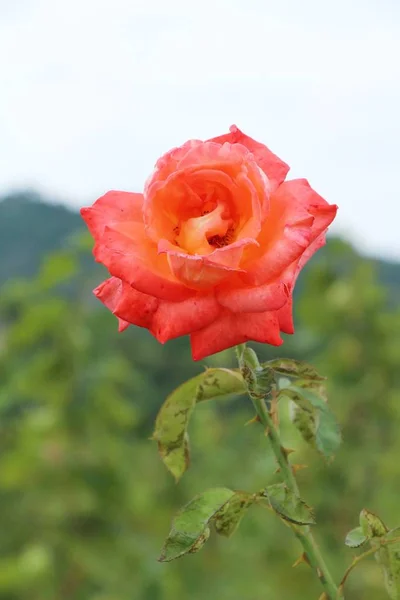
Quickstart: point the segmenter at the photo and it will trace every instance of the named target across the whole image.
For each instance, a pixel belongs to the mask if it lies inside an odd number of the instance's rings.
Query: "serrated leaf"
[[[160,455],[164,463],[175,479],[179,480],[188,467],[190,461],[189,444],[187,429],[190,417],[197,402],[213,399],[234,394],[240,394],[245,392],[245,387],[243,379],[239,371],[219,368],[212,368],[189,380],[177,388],[166,400],[157,415],[153,439],[157,441]]]
[[[361,527],[357,527],[350,531],[347,535],[345,541],[346,546],[353,548],[357,548],[361,546],[367,542],[368,538],[364,533]]]
[[[274,370],[278,374],[285,377],[293,378],[297,378],[305,380],[309,380],[322,381],[326,379],[325,377],[321,376],[313,366],[305,362],[292,359],[275,359],[266,363],[266,364]]]
[[[229,537],[236,531],[247,509],[253,504],[255,500],[253,495],[246,492],[235,492],[231,499],[229,500],[215,516],[214,521],[216,531],[221,535]]]
[[[380,564],[383,573],[386,590],[392,600],[400,600],[400,539],[399,542],[394,542],[391,544],[382,545],[375,554],[376,561]],[[386,541],[389,540],[393,540],[400,537],[400,528],[396,528],[385,535],[385,538],[379,538]]]
[[[359,518],[360,526],[364,534],[367,538],[371,538],[382,537],[386,535],[389,530],[383,522],[378,516],[371,512],[366,509],[363,509],[360,514]]]
[[[284,519],[290,522],[301,525],[308,525],[315,524],[315,520],[313,510],[301,498],[296,495],[283,483],[279,484],[274,484],[269,486],[264,490],[263,494],[268,500],[272,508]]]
[[[163,548],[159,561],[164,562],[170,561],[189,553],[197,552],[204,544],[210,535],[209,524],[213,518],[233,496],[236,493],[226,488],[215,488],[206,491],[192,499],[178,514],[173,521],[171,529]]]
[[[299,381],[294,385],[290,385],[282,390],[279,395],[287,395],[295,404],[291,416],[292,421],[298,429],[305,441],[315,448],[326,458],[330,458],[334,455],[341,443],[341,435],[339,426],[334,415],[324,397],[325,392],[323,387],[320,382],[314,382],[310,388],[310,382]]]

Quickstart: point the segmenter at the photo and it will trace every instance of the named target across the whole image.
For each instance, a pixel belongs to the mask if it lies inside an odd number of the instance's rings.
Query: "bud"
[[[359,520],[361,528],[364,534],[368,538],[383,537],[388,531],[388,529],[379,517],[366,509],[363,509],[360,514]]]

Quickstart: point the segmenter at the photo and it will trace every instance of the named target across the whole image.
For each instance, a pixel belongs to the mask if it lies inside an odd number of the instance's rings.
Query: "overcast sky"
[[[263,142],[292,166],[290,177],[304,176],[327,200],[340,206],[334,231],[344,233],[367,252],[400,259],[400,0],[0,0],[0,195],[15,188],[34,187],[76,207],[90,203],[109,188],[140,191],[158,156],[190,138],[203,139],[226,132],[232,123]]]

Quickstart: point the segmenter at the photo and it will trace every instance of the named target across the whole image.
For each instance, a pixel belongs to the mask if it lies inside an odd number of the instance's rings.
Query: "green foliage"
[[[263,492],[263,496],[267,497],[270,504],[274,511],[285,520],[300,525],[310,525],[315,524],[315,519],[313,510],[300,498],[290,491],[284,483],[269,485]]]
[[[328,459],[332,458],[340,446],[341,440],[341,435],[339,426],[334,415],[330,409],[324,397],[324,389],[318,380],[313,379],[311,380],[302,380],[296,381],[296,385],[290,385],[282,387],[278,397],[286,396],[292,400],[293,404],[291,416],[292,421],[299,431],[306,442],[317,449],[324,457]]]
[[[187,554],[198,552],[209,538],[210,534],[210,525],[214,524],[216,532],[225,537],[230,537],[236,530],[246,511],[256,500],[256,495],[241,491],[233,491],[226,488],[214,488],[199,494],[186,505],[173,520],[172,526],[163,548],[159,561],[168,562]]]
[[[84,237],[70,245],[65,236],[46,213],[35,221],[28,209],[21,208],[21,230],[11,233],[9,208],[0,204],[0,225],[5,236],[1,247],[0,354],[0,600],[191,600],[282,598],[289,600],[317,599],[321,591],[307,569],[299,567],[293,577],[288,569],[300,552],[288,529],[264,508],[248,510],[238,530],[230,540],[212,534],[205,550],[194,558],[160,565],[156,560],[172,515],[202,490],[224,485],[231,489],[260,490],[273,478],[275,465],[260,426],[243,426],[254,414],[250,401],[243,397],[234,402],[199,402],[190,425],[193,466],[177,486],[159,461],[155,445],[149,441],[155,418],[164,399],[184,381],[199,374],[199,364],[191,362],[188,340],[175,340],[162,347],[146,331],[132,328],[119,336],[114,317],[92,298],[91,290],[101,279]],[[392,484],[399,479],[400,427],[400,315],[394,292],[398,283],[391,282],[390,303],[373,262],[360,257],[346,244],[332,240],[300,277],[295,310],[296,335],[286,337],[278,355],[308,361],[327,377],[329,404],[342,427],[344,442],[332,463],[327,466],[294,429],[285,402],[280,409],[280,425],[285,447],[294,449],[295,462],[309,466],[298,473],[300,487],[316,510],[319,541],[338,581],[348,565],[350,552],[343,548],[343,540],[361,506],[368,506],[390,522],[399,523],[398,495]],[[346,584],[346,595],[353,600],[386,600],[380,568],[372,561],[362,561]],[[76,265],[76,274],[66,273],[68,260],[57,263],[55,280],[38,281],[39,256],[46,247],[66,253]],[[209,369],[235,365],[232,351],[207,359]],[[276,348],[254,344],[262,364],[277,358]],[[38,275],[29,281],[15,278],[22,273]],[[288,373],[279,376],[294,384]],[[53,238],[48,246],[44,232]]]
[[[232,497],[234,492],[225,488],[215,488],[202,493],[188,503],[174,519],[171,530],[166,541],[159,560],[162,562],[169,561],[180,557],[188,553],[194,553],[200,550],[210,535],[209,523]]]
[[[244,385],[242,377],[238,371],[220,368],[209,369],[179,386],[167,399],[162,406],[157,416],[153,439],[158,442],[158,449],[163,462],[174,477],[178,481],[188,467],[190,459],[189,452],[189,440],[187,430],[190,417],[196,404],[205,400],[209,400],[227,396],[240,394],[244,392]]]
[[[394,529],[389,531],[381,519],[375,514],[363,508],[360,514],[360,526],[352,530],[347,534],[345,542],[348,547],[357,548],[364,545],[368,541],[375,556],[376,561],[380,565],[383,575],[385,587],[389,595],[392,600],[399,600],[400,596],[400,526]],[[353,561],[352,567],[357,565],[361,559],[370,555],[372,551],[367,551]]]
[[[363,509],[360,514],[359,520],[361,529],[363,533],[367,539],[379,538],[384,536],[388,531],[388,529],[381,519],[376,515],[369,511],[365,509]]]
[[[242,374],[245,381],[246,389],[251,398],[258,399],[269,398],[274,386],[274,371],[267,365],[261,365],[257,355],[253,349],[247,346],[241,345],[237,350],[239,366]]]
[[[39,286],[44,290],[50,289],[54,286],[57,285],[63,281],[70,279],[76,273],[78,266],[76,259],[69,252],[63,251],[65,252],[58,252],[49,257],[44,263],[39,273],[38,282]]]
[[[392,600],[400,600],[400,527],[390,532],[385,535],[385,541],[389,542],[392,541],[395,543],[389,543],[380,546],[375,555],[377,561],[381,566],[384,578],[385,586],[389,595]]]
[[[247,347],[239,349],[239,362],[250,396],[254,398],[265,398],[269,405],[274,395],[278,399],[286,397],[292,401],[291,419],[306,442],[317,449],[325,458],[329,459],[333,457],[341,443],[341,435],[339,426],[334,415],[327,404],[326,391],[324,382],[326,378],[321,376],[314,367],[305,362],[286,358],[269,361],[261,365],[256,355],[252,349]]]
[[[317,371],[315,367],[303,361],[291,359],[274,359],[266,363],[275,373],[279,377],[298,379],[310,382],[326,380],[326,378],[321,376]]]
[[[346,537],[345,542],[346,545],[351,548],[356,548],[360,547],[367,542],[367,537],[364,533],[361,527],[356,527],[349,532]]]
[[[230,537],[237,529],[248,508],[256,501],[256,495],[241,491],[236,491],[232,497],[225,503],[215,516],[214,522],[217,533],[226,537]]]

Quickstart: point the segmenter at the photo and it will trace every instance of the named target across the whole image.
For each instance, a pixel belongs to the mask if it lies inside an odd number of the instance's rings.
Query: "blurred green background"
[[[91,291],[106,275],[91,257],[91,242],[78,215],[60,206],[43,203],[34,193],[21,193],[4,198],[0,205],[0,600],[217,600],[307,600],[320,597],[320,586],[307,566],[291,567],[301,552],[287,527],[267,510],[257,507],[249,511],[234,537],[228,540],[213,535],[201,552],[166,565],[156,561],[174,513],[193,496],[207,488],[221,485],[253,492],[277,480],[274,461],[259,425],[243,426],[253,415],[248,399],[240,398],[198,405],[190,427],[192,466],[177,486],[159,460],[155,443],[150,440],[155,416],[164,398],[180,383],[203,370],[203,364],[191,362],[188,339],[179,339],[162,346],[145,331],[136,327],[118,335],[116,319],[92,297]],[[347,531],[357,525],[359,510],[364,507],[379,514],[390,528],[400,524],[400,311],[400,265],[363,258],[346,242],[334,238],[311,262],[299,279],[295,316],[297,332],[279,349],[254,345],[263,359],[285,356],[310,360],[329,378],[330,403],[342,426],[344,442],[333,464],[328,465],[306,447],[283,413],[282,428],[286,445],[296,449],[295,462],[309,465],[297,475],[304,499],[316,509],[318,525],[315,532],[336,579],[340,579],[353,554],[343,543]],[[372,560],[361,564],[349,579],[346,597],[356,600],[378,600],[386,598],[379,569]],[[203,361],[212,367],[235,364],[232,350]]]

